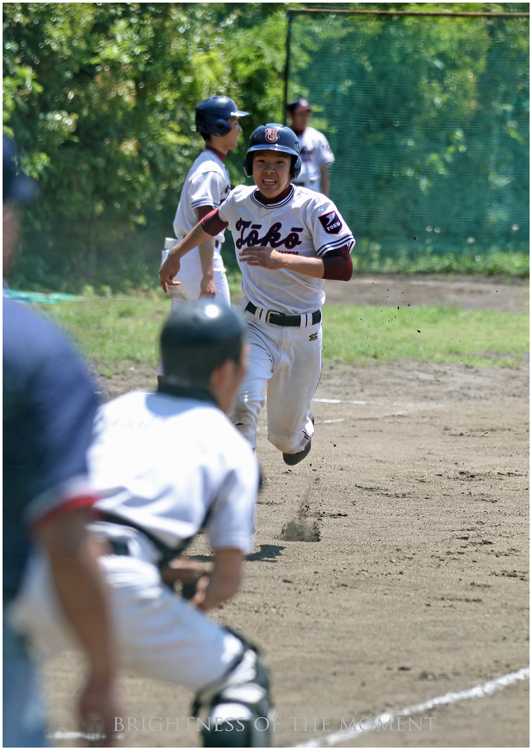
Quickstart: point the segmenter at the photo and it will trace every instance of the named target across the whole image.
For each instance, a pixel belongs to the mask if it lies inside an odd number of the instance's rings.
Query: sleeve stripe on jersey
[[[214,208],[218,208],[220,205],[220,203],[213,200],[213,198],[206,198],[191,202],[192,208],[196,209],[203,206],[211,206]]]
[[[92,508],[97,500],[96,496],[92,494],[88,494],[73,498],[56,506],[46,514],[36,521],[35,528],[40,530],[51,521],[56,521],[58,518],[66,513],[84,508]]]
[[[330,250],[338,249],[344,246],[348,247],[350,252],[354,246],[356,241],[352,235],[348,234],[349,235],[344,235],[336,240],[328,242],[320,247],[316,252],[319,258],[320,257],[327,252],[332,251]]]
[[[94,497],[94,493],[88,482],[86,475],[77,475],[44,492],[33,500],[26,508],[24,512],[25,521],[31,526],[63,504],[68,502],[73,498],[80,498]]]

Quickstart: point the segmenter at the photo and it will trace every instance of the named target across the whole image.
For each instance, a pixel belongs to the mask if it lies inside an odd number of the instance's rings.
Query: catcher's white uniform
[[[268,440],[284,453],[297,453],[305,449],[314,432],[313,424],[308,415],[311,401],[319,382],[322,364],[321,308],[325,300],[323,280],[285,269],[273,270],[240,262],[244,298],[240,306],[248,321],[248,342],[251,346],[247,373],[242,383],[230,418],[250,443],[255,446],[258,415],[265,402],[263,392],[267,384]],[[324,195],[305,188],[292,186],[274,202],[263,203],[256,187],[238,186],[230,194],[218,211],[218,219],[227,223],[232,233],[237,254],[243,247],[270,246],[280,251],[310,257],[323,257],[332,251],[345,247],[351,250],[355,243],[353,235],[333,202]],[[296,317],[289,319],[273,315],[271,311]]]
[[[307,127],[302,133],[297,134],[300,148],[300,154],[302,162],[302,168],[300,173],[294,183],[318,192],[321,192],[321,177],[320,170],[323,164],[330,164],[334,163],[335,159],[326,137],[319,131],[311,127]]]
[[[248,553],[252,543],[254,507],[258,488],[258,466],[252,451],[224,414],[211,403],[157,393],[131,392],[101,407],[95,425],[95,439],[88,456],[91,483],[100,497],[95,507],[103,513],[112,514],[125,523],[102,521],[91,525],[92,532],[111,542],[120,553],[100,556],[100,564],[109,585],[111,611],[116,636],[119,664],[149,678],[162,679],[197,690],[225,675],[231,662],[242,652],[242,642],[189,604],[162,583],[158,565],[165,545],[171,551],[205,527],[213,549],[236,548]],[[59,610],[46,562],[42,557],[35,557],[29,565],[21,593],[10,609],[9,617],[43,655],[49,656],[75,645]]]

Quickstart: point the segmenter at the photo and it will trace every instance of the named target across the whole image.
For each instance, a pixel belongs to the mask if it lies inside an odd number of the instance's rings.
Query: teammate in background
[[[89,730],[89,720],[97,719],[103,739],[110,743],[117,709],[113,692],[114,651],[111,641],[105,589],[98,567],[94,539],[87,534],[88,510],[96,499],[86,480],[86,451],[90,442],[97,397],[84,366],[63,335],[47,321],[28,310],[24,304],[3,299],[3,650],[3,747],[46,747],[46,723],[40,694],[37,667],[27,648],[26,640],[11,620],[11,607],[19,593],[31,546],[38,545],[48,557],[51,575],[63,613],[72,631],[88,657],[89,671],[78,705],[82,728]],[[32,199],[36,189],[32,180],[16,172],[16,147],[5,135],[3,141],[3,246],[4,274],[9,270],[18,242],[20,217],[18,206]],[[30,616],[38,624],[42,613],[36,606]]]
[[[171,252],[160,270],[160,280],[164,291],[180,283],[173,278],[180,273],[181,258],[199,243],[229,226],[233,236],[242,278],[243,299],[240,308],[248,320],[248,341],[251,347],[249,368],[229,417],[254,448],[256,444],[257,420],[265,401],[263,391],[267,384],[268,440],[282,452],[285,463],[292,465],[299,463],[310,451],[314,427],[310,404],[320,379],[322,363],[321,308],[324,302],[323,279],[349,280],[353,272],[350,251],[356,242],[333,202],[320,193],[292,185],[290,181],[298,177],[301,166],[298,139],[290,128],[277,124],[269,124],[258,128],[252,133],[244,163],[244,174],[253,177],[256,187],[239,186],[232,190],[223,205],[204,218]]]
[[[214,96],[200,103],[196,108],[196,128],[205,141],[205,149],[196,159],[189,172],[182,190],[173,225],[176,238],[175,244],[189,232],[203,217],[222,204],[230,190],[230,179],[228,170],[223,162],[229,151],[237,148],[239,136],[242,131],[238,118],[246,116],[248,112],[240,111],[233,100],[226,96]],[[221,231],[215,238],[210,236],[189,254],[182,268],[182,285],[172,300],[172,310],[181,303],[204,297],[210,297],[229,305],[230,297],[226,273],[220,251],[225,232]],[[158,381],[162,383],[163,371],[160,363],[158,370]],[[167,254],[166,249],[163,253],[163,262]]]
[[[330,193],[330,178],[328,168],[335,160],[327,139],[322,133],[308,125],[312,109],[307,99],[299,98],[287,105],[287,114],[290,119],[290,127],[296,134],[298,138],[302,163],[301,173],[294,183],[322,193],[328,197]]]
[[[198,692],[193,715],[197,716],[202,705],[208,714],[204,739],[206,746],[258,746],[266,743],[265,720],[254,722],[270,712],[268,676],[258,651],[242,638],[208,619],[204,613],[236,595],[241,582],[244,556],[250,551],[254,526],[254,508],[259,486],[258,464],[252,450],[224,415],[230,408],[246,367],[245,323],[239,312],[213,300],[199,300],[184,304],[172,312],[161,334],[161,351],[166,377],[156,393],[133,391],[102,406],[96,419],[94,442],[88,454],[91,481],[97,492],[101,520],[90,527],[109,551],[99,559],[110,588],[111,607],[120,665],[141,675],[181,685]],[[46,566],[40,557],[29,570],[16,612],[19,622],[39,649],[50,655],[65,649],[70,642],[54,608],[46,578]],[[179,557],[198,532],[205,527],[215,557],[211,577],[202,576],[202,567]],[[170,587],[176,581],[188,582],[194,589],[190,604]],[[45,610],[36,623],[30,614],[36,605]]]

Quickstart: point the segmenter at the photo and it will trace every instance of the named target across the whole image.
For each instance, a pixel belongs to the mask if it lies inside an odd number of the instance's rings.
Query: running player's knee
[[[217,684],[198,693],[192,710],[196,717],[203,707],[207,710],[207,715],[203,722],[202,734],[205,747],[267,747],[271,746],[270,726],[273,716],[268,672],[261,655],[257,648],[237,636],[243,643],[243,654],[230,670]]]
[[[301,445],[302,441],[302,434],[300,433],[289,437],[277,435],[268,430],[268,439],[276,449],[284,453],[295,453],[304,449],[305,445]]]

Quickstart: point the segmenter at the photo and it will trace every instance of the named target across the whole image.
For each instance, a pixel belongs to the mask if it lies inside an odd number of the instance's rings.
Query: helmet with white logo
[[[233,100],[226,96],[214,96],[203,101],[195,108],[196,116],[195,122],[197,131],[204,136],[214,135],[217,136],[223,136],[227,134],[231,131],[231,125],[226,121],[231,117],[242,117],[250,114],[239,110]]]
[[[254,130],[250,137],[248,149],[243,164],[244,172],[248,178],[252,176],[253,168],[253,152],[258,151],[272,150],[289,154],[292,158],[290,177],[296,179],[301,170],[302,164],[299,148],[299,142],[297,136],[289,127],[276,123],[269,123]]]

